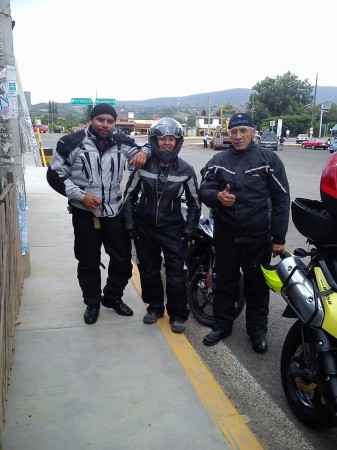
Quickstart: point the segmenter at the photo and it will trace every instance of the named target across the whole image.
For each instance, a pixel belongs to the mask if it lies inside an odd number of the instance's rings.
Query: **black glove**
[[[139,238],[139,234],[137,230],[133,229],[132,230],[128,230],[128,234],[131,239],[134,240],[138,240]]]

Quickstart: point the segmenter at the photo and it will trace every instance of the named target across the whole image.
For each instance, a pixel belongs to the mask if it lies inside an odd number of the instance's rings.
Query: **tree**
[[[64,118],[64,125],[65,129],[70,130],[72,130],[73,127],[78,125],[79,123],[79,121],[72,111],[68,112],[67,112]]]
[[[308,108],[311,108],[313,99],[312,91],[312,87],[307,80],[302,81],[295,75],[288,72],[283,75],[272,78],[266,78],[252,87],[257,92],[250,96],[248,106],[250,111],[254,108],[254,119],[258,122],[265,118],[280,117],[286,115],[300,115],[308,112]]]

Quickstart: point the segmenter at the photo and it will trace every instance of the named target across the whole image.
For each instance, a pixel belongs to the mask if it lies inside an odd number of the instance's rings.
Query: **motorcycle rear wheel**
[[[211,328],[214,324],[213,301],[213,291],[209,288],[210,284],[210,276],[207,270],[207,266],[200,265],[196,270],[188,285],[188,302],[190,310],[194,317],[202,324]],[[243,289],[243,275],[241,275],[240,284],[240,292],[238,300],[235,304],[236,313],[234,318],[238,317],[244,308],[245,304],[245,299]]]
[[[335,418],[333,418],[330,411],[327,407],[318,387],[318,383],[320,375],[313,348],[304,329],[304,334],[305,348],[303,348],[301,337],[301,323],[298,319],[292,326],[288,332],[283,345],[281,356],[281,363],[280,367],[282,384],[285,396],[292,411],[301,421],[312,427],[316,427],[324,425],[336,427],[337,423]],[[297,374],[303,369],[303,376]],[[305,362],[305,357],[308,363]]]

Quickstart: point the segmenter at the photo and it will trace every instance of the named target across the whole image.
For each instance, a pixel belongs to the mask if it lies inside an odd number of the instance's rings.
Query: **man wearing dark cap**
[[[267,352],[268,346],[266,338],[268,327],[269,299],[269,289],[264,280],[259,264],[270,263],[271,257],[281,254],[285,251],[285,239],[288,227],[290,200],[289,187],[284,166],[281,160],[272,150],[261,148],[254,142],[255,128],[251,117],[245,113],[237,113],[232,116],[229,123],[229,132],[231,139],[231,148],[216,154],[201,171],[202,177],[199,193],[201,202],[214,210],[214,243],[216,255],[216,273],[213,310],[215,322],[212,331],[205,336],[203,341],[206,346],[214,345],[231,334],[235,315],[235,303],[239,296],[240,280],[242,270],[244,285],[244,293],[246,301],[246,329],[254,351],[258,353]]]
[[[110,104],[103,103],[95,105],[90,114],[91,124],[83,130],[64,136],[58,141],[55,153],[47,171],[47,181],[54,190],[67,197],[74,230],[74,254],[78,261],[77,276],[86,308],[84,318],[85,324],[94,324],[97,320],[101,304],[123,316],[133,316],[133,311],[122,300],[124,290],[132,274],[131,251],[131,241],[125,231],[123,214],[121,213],[123,198],[120,185],[126,161],[130,161],[135,167],[143,166],[151,152],[148,147],[138,147],[133,139],[123,134],[114,132],[117,114]],[[102,297],[101,280],[101,245],[109,256],[108,274]]]

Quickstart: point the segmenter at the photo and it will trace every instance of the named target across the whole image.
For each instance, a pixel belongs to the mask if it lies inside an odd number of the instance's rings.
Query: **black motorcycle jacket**
[[[171,163],[165,176],[161,178],[160,184],[157,182],[161,172],[159,160],[154,156],[141,168],[133,171],[126,186],[123,210],[126,230],[137,230],[136,220],[140,220],[146,223],[159,227],[164,227],[181,224],[183,233],[192,234],[196,233],[200,215],[200,204],[198,198],[198,188],[196,176],[193,167],[182,159],[178,157]],[[187,222],[185,222],[181,209],[181,195],[185,193],[187,208]]]
[[[256,242],[260,240],[271,239],[273,243],[281,245],[285,243],[285,239],[288,228],[290,201],[289,186],[284,166],[281,160],[273,151],[261,148],[252,141],[245,151],[237,151],[233,148],[218,153],[211,159],[201,171],[202,178],[199,190],[199,198],[206,206],[213,208],[215,219],[224,225],[224,229],[232,235],[234,240],[239,243],[248,242]],[[230,187],[230,193],[236,196],[234,206],[224,207],[217,198],[219,192],[224,190],[228,183]]]

